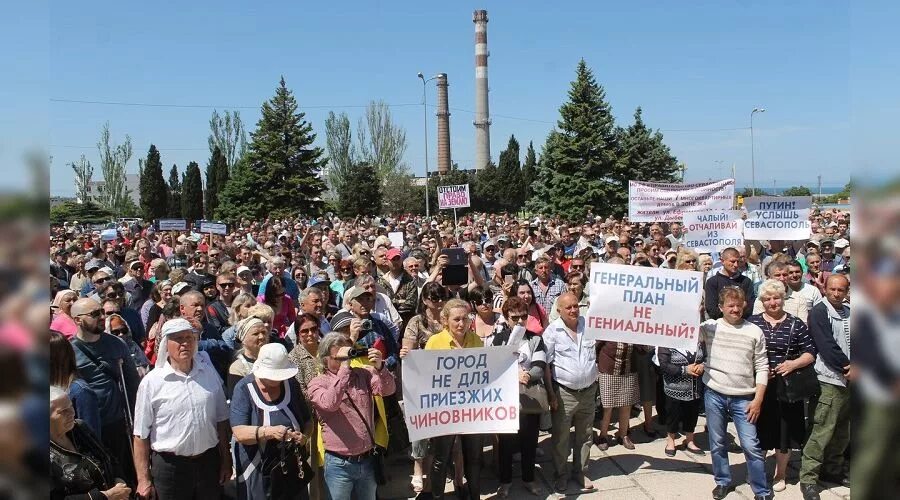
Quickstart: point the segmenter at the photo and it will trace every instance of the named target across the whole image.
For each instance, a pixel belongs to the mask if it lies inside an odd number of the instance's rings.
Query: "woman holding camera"
[[[306,400],[295,377],[299,369],[290,361],[285,346],[277,343],[263,345],[252,367],[252,372],[237,383],[232,396],[230,420],[235,441],[234,454],[238,499],[308,499],[307,485],[311,479],[308,467],[304,468],[308,455],[308,443],[312,430],[312,421]]]

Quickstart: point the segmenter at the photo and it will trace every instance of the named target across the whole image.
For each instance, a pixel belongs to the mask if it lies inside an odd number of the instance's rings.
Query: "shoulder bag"
[[[809,398],[818,396],[820,392],[820,386],[814,366],[815,362],[796,370],[785,376],[777,377],[777,399],[782,402],[793,403],[801,401]],[[789,334],[788,344],[785,359],[790,352],[790,348],[797,319],[795,318],[792,322]]]
[[[370,426],[366,419],[353,401],[348,391],[344,390],[349,403],[353,409],[360,417],[372,443],[372,452],[371,450],[373,469],[373,474],[377,485],[381,486],[387,483],[384,460],[384,452],[377,444],[374,439],[374,435]],[[374,398],[373,400],[373,414],[374,412]]]
[[[520,388],[520,412],[524,414],[540,414],[550,411],[547,392],[542,382],[536,382],[532,384],[519,384]],[[534,354],[534,348],[532,348],[532,359]],[[531,342],[531,339],[526,342]]]

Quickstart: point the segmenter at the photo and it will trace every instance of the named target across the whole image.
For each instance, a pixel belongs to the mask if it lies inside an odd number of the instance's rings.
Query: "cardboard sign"
[[[744,227],[744,238],[751,240],[807,240],[811,234],[811,223],[809,218],[812,201],[812,197],[800,196],[798,197],[751,197],[745,199],[745,207],[747,211],[747,217]]]
[[[593,263],[590,270],[590,305],[586,316],[585,335],[589,338],[633,344],[667,347],[696,352],[699,336],[700,315],[699,311],[703,290],[702,273],[693,271],[680,271],[669,269],[599,263]]]
[[[515,346],[494,347],[445,350],[413,350],[403,359],[402,370],[404,411],[410,439],[414,441],[439,436],[455,434],[517,433],[519,426],[519,409],[518,356]]]
[[[392,232],[388,233],[388,237],[391,243],[391,247],[401,250],[404,248],[404,234],[401,230],[397,232]]]
[[[692,249],[699,253],[712,253],[728,247],[738,248],[743,246],[743,227],[742,212],[738,210],[711,210],[709,211],[698,211],[684,212],[684,246]]]
[[[438,186],[437,190],[439,209],[465,208],[470,206],[469,185],[458,185]]]
[[[184,219],[159,219],[157,222],[157,227],[159,231],[183,231],[187,230],[187,221]]]
[[[200,221],[200,233],[209,233],[219,235],[228,235],[227,224],[207,221]]]
[[[634,222],[681,222],[683,218],[683,212],[690,211],[715,210],[727,210],[732,208],[734,195],[734,179],[729,179],[711,182],[691,184],[674,184],[633,181],[629,181],[629,221]]]

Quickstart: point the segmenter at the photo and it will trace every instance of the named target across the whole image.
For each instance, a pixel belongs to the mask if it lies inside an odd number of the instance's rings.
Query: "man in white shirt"
[[[167,321],[162,328],[158,366],[141,381],[138,391],[134,419],[134,462],[138,477],[137,498],[181,499],[220,498],[222,485],[232,476],[232,463],[229,447],[229,415],[221,379],[207,354],[198,352],[199,335],[188,321],[181,317]]]
[[[589,493],[597,489],[585,475],[592,443],[592,423],[594,418],[598,371],[596,360],[596,341],[585,338],[584,332],[585,320],[580,315],[579,298],[569,291],[558,297],[557,306],[560,318],[550,323],[543,333],[551,379],[550,401],[552,421],[551,440],[556,473],[554,487],[558,493],[565,493],[568,488],[569,471],[567,460],[570,449],[569,429],[574,425],[575,431],[573,465],[577,468],[576,479],[581,493]]]
[[[819,288],[803,281],[804,273],[802,266],[797,260],[791,260],[787,266],[787,278],[785,282],[790,291],[799,296],[801,300],[805,301],[808,311],[812,310],[814,306],[822,300],[823,296]]]

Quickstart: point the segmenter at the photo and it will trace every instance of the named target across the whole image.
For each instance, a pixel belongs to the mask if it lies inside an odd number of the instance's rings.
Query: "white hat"
[[[184,318],[174,318],[165,322],[162,327],[160,336],[165,337],[171,334],[186,331],[194,331],[194,327]]]
[[[849,246],[850,246],[850,242],[846,239],[842,238],[837,240],[834,243],[834,247],[837,248],[845,248]]]
[[[276,381],[283,381],[294,377],[298,372],[297,366],[292,363],[288,357],[286,349],[282,344],[276,343],[270,343],[262,346],[256,360],[253,364],[252,372],[257,378]]]
[[[242,274],[244,272],[248,272],[252,271],[248,268],[250,267],[244,266],[242,265],[237,268],[236,273],[238,275]]]
[[[606,243],[614,242],[618,243],[619,241],[618,237],[614,236],[610,236],[605,239]]]
[[[180,294],[187,289],[191,288],[191,285],[188,283],[183,281],[174,285],[172,289],[172,293],[176,295]]]

